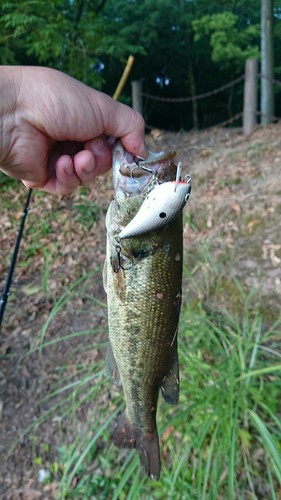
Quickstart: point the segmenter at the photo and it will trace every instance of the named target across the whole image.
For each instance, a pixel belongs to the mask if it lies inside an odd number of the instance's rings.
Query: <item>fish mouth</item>
[[[167,152],[163,151],[159,152],[154,152],[150,150],[146,159],[134,156],[124,149],[120,141],[117,141],[113,148],[113,182],[116,195],[121,190],[129,196],[142,194],[147,195],[150,190],[157,184],[175,180],[176,176],[177,167],[174,161],[177,152]]]

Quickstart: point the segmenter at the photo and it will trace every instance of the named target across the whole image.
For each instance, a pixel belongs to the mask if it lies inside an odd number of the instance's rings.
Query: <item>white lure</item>
[[[183,208],[189,197],[191,189],[191,182],[179,181],[176,180],[156,185],[154,189],[148,194],[136,215],[121,231],[117,236],[121,239],[135,236],[158,229],[175,219]]]

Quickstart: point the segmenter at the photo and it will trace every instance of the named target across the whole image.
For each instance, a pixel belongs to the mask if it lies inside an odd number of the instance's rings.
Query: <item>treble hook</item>
[[[190,183],[192,179],[192,178],[190,174],[186,174],[183,179],[185,181],[183,182]]]
[[[138,167],[134,167],[131,171],[131,176],[132,180],[137,180],[133,177],[133,173],[135,169],[139,168],[151,174],[153,178],[152,180],[153,184],[158,184],[158,182],[157,171],[149,168],[139,163],[142,161],[145,161],[145,159],[139,156],[135,156],[133,159],[137,166]],[[135,181],[137,182],[139,181]]]
[[[113,259],[115,258],[111,257],[110,260],[114,273],[118,273],[121,268],[123,271],[127,271],[131,269],[133,265],[133,264],[131,261],[129,267],[124,267],[122,263],[121,250],[121,246],[119,242],[117,241],[115,245],[115,250],[117,255],[117,259]],[[125,260],[124,256],[123,255],[123,260]],[[117,264],[116,262],[117,260]]]
[[[133,161],[139,166],[139,162],[142,161],[146,160],[145,159],[145,158],[136,155],[136,156],[133,157]]]
[[[180,160],[177,166],[176,176],[174,192],[176,192],[177,187],[181,177],[182,166],[182,162]]]
[[[139,180],[134,178],[133,174],[135,170],[139,168],[138,164],[137,166],[136,166],[131,169],[130,176],[131,179],[138,184],[139,184]]]

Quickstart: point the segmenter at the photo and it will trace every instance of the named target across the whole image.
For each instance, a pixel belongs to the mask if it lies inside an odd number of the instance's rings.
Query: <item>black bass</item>
[[[181,301],[183,248],[182,237],[182,209],[189,196],[191,188],[190,175],[182,181],[180,177],[180,165],[174,165],[175,153],[150,153],[146,160],[137,159],[125,152],[120,142],[116,142],[113,152],[113,181],[115,196],[109,207],[106,219],[107,237],[107,256],[105,266],[105,288],[107,293],[109,334],[110,342],[107,354],[107,367],[114,383],[123,387],[126,403],[126,411],[118,417],[113,438],[117,447],[134,448],[138,450],[143,467],[148,476],[158,480],[160,473],[160,462],[159,443],[156,422],[157,403],[159,390],[166,401],[171,404],[177,404],[179,391],[179,375],[177,349],[177,333]]]

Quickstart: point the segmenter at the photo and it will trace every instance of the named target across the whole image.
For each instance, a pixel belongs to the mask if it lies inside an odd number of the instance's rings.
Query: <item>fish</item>
[[[122,448],[137,448],[145,474],[156,480],[160,479],[161,464],[159,442],[156,419],[158,396],[160,391],[166,402],[173,405],[179,401],[179,372],[177,346],[177,335],[182,296],[183,234],[182,211],[191,191],[191,177],[187,176],[181,181],[181,163],[175,164],[175,152],[150,152],[145,160],[135,157],[123,149],[121,142],[117,141],[113,148],[113,175],[114,197],[109,206],[106,217],[107,241],[106,259],[104,269],[104,286],[107,296],[109,342],[106,358],[107,370],[114,384],[123,388],[126,405],[125,411],[119,415],[113,434],[113,440],[116,446]]]

